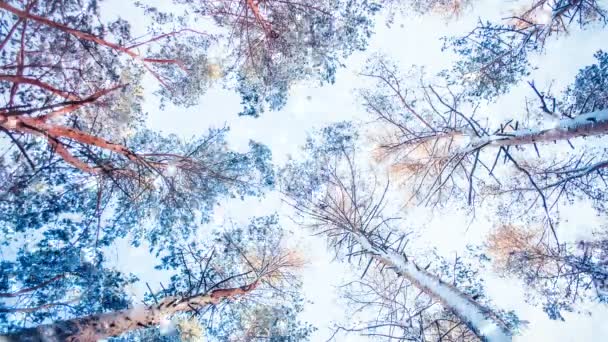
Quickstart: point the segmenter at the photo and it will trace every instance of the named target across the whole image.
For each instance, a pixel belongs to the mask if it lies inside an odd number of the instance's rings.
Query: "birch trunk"
[[[235,288],[215,290],[205,295],[198,295],[186,298],[167,297],[157,304],[150,306],[140,305],[129,309],[67,320],[22,330],[5,336],[0,336],[0,341],[9,342],[61,342],[65,341],[76,342],[92,342],[119,335],[141,328],[157,326],[164,320],[177,313],[194,311],[203,306],[216,304],[225,299],[247,294],[255,289],[258,283],[257,281],[246,286]]]
[[[501,320],[493,313],[453,286],[442,281],[436,276],[417,266],[414,262],[410,261],[403,255],[385,250],[374,245],[364,236],[357,233],[353,233],[354,238],[364,250],[374,255],[374,259],[387,266],[393,268],[398,275],[407,279],[416,287],[441,303],[468,326],[482,341],[491,342],[498,342],[511,341],[513,336]]]

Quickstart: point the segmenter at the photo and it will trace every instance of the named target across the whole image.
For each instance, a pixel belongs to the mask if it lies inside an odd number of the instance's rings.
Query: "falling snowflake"
[[[88,190],[95,189],[97,184],[97,180],[93,178],[90,179],[84,182],[83,186],[82,184],[82,189]]]
[[[324,201],[327,195],[327,192],[328,190],[326,185],[323,184],[319,186],[319,188],[314,191],[313,190],[312,197],[315,202],[320,202]]]
[[[43,182],[37,181],[39,182],[35,182],[32,186],[32,190],[36,192],[45,192],[48,190],[48,186]]]
[[[67,294],[69,298],[76,299],[80,298],[82,292],[79,288],[76,288],[69,290]]]
[[[15,321],[22,321],[26,319],[26,313],[20,312],[15,312],[13,313],[12,313],[14,322]]]
[[[152,183],[153,187],[158,190],[162,189],[163,187],[163,180],[161,176],[157,176]]]
[[[561,120],[560,120],[556,118],[552,118],[552,119],[546,121],[549,121],[545,124],[547,125],[549,129],[557,129],[561,127]]]
[[[7,117],[3,125],[5,128],[10,129],[15,129],[17,125],[17,119],[13,117]]]
[[[158,218],[161,212],[159,208],[158,207],[154,207],[149,210],[149,218],[153,219]]]
[[[213,223],[216,225],[221,225],[224,223],[225,217],[225,209],[222,207],[218,207],[215,212],[213,216]]]
[[[71,212],[73,213],[63,213],[59,215],[60,219],[64,220],[68,220],[73,222],[76,223],[80,223],[84,222],[84,218],[82,214]]]
[[[276,325],[277,329],[281,335],[287,332],[288,327],[286,322],[284,321],[279,321]]]
[[[9,292],[17,292],[19,289],[17,285],[17,280],[15,276],[11,276],[8,280],[8,286]]]
[[[552,23],[553,19],[552,9],[546,4],[544,4],[548,6],[543,6],[542,8],[538,10],[535,17],[537,23],[540,24],[545,25],[549,25]]]
[[[133,137],[136,133],[136,130],[132,127],[125,127],[127,128],[123,128],[120,133],[119,133],[121,137],[125,138],[129,138]]]
[[[36,248],[36,245],[25,244],[24,247],[23,247],[26,252],[31,254],[35,253],[39,250],[37,246]]]
[[[220,64],[218,63],[210,63],[207,67],[207,71],[208,77],[212,80],[216,80],[221,78],[223,74],[222,68]]]
[[[138,292],[136,288],[132,283],[124,287],[124,292],[119,292],[119,294],[124,294],[126,300],[132,303],[136,302],[139,296],[138,297]]]
[[[473,81],[479,77],[479,73],[477,72],[468,72],[470,73],[466,73],[463,75],[463,79],[467,81]]]
[[[169,164],[166,169],[166,172],[167,176],[172,177],[174,177],[177,173],[177,167],[174,165],[173,164]]]
[[[80,251],[81,262],[86,263],[94,263],[97,257],[97,254],[94,248],[90,247],[85,247]]]
[[[172,321],[169,317],[165,316],[161,318],[159,326],[159,331],[161,335],[166,336],[176,332],[177,328],[175,322]]]
[[[58,240],[52,240],[48,242],[50,247],[55,249],[58,248],[63,248],[65,245],[64,241]]]

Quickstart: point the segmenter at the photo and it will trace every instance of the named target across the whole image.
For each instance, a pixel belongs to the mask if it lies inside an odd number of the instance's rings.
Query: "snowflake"
[[[17,280],[15,276],[11,276],[8,280],[8,286],[9,292],[17,292],[19,289],[17,284]]]
[[[161,176],[157,176],[152,183],[153,187],[157,190],[161,190],[163,187],[163,180]]]
[[[7,117],[3,125],[5,128],[11,130],[11,129],[15,129],[17,126],[17,119],[13,117]]]
[[[172,177],[174,177],[177,173],[177,167],[175,165],[171,164],[169,164],[166,168],[166,172],[167,176]]]
[[[553,20],[552,9],[548,6],[543,6],[543,8],[539,10],[536,14],[535,18],[537,23],[540,24],[545,25],[549,25],[551,24]]]
[[[58,240],[51,240],[49,243],[49,245],[50,247],[55,249],[64,247],[65,244],[64,241]]]
[[[166,316],[165,316],[161,318],[159,326],[159,331],[161,335],[166,336],[176,331],[176,325],[171,319]]]
[[[81,261],[84,263],[94,263],[97,257],[97,254],[94,248],[90,247],[85,247],[80,251]]]
[[[36,192],[45,192],[48,190],[48,186],[43,182],[37,181],[39,182],[35,182],[32,186],[32,190]]]
[[[160,213],[160,209],[157,207],[152,207],[149,212],[149,216],[152,218],[156,218],[158,217]]]
[[[208,77],[212,80],[216,80],[221,78],[223,74],[222,68],[220,64],[216,63],[212,63],[207,66],[207,71]]]
[[[216,211],[213,216],[213,223],[216,225],[222,225],[224,222],[225,213],[225,209],[221,207],[217,207]]]
[[[282,334],[287,332],[288,327],[286,322],[284,321],[279,321],[277,324],[277,328],[279,332],[280,333]]]
[[[77,299],[81,297],[82,291],[80,289],[76,288],[68,291],[68,297],[70,298]]]

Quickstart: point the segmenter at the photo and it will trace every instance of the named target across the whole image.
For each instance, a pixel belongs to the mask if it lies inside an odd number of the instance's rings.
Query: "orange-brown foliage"
[[[487,247],[488,252],[493,258],[494,266],[499,270],[505,270],[509,268],[514,256],[524,253],[535,256],[532,262],[538,266],[541,266],[547,262],[542,256],[546,255],[546,248],[538,242],[542,233],[541,229],[530,228],[526,229],[510,224],[506,224],[500,226],[491,233],[488,238]]]

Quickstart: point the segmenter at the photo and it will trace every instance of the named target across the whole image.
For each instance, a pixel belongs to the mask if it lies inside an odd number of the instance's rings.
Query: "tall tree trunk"
[[[123,334],[137,329],[155,326],[159,325],[163,319],[167,319],[174,314],[182,312],[192,312],[203,306],[216,304],[223,300],[246,294],[255,289],[258,283],[257,281],[239,288],[219,289],[204,295],[197,295],[187,298],[166,297],[157,304],[149,306],[141,305],[124,310],[61,321],[50,324],[21,330],[4,336],[0,336],[0,340],[8,342],[58,342],[63,341],[78,342],[93,342],[102,339]]]
[[[379,262],[393,269],[398,275],[407,279],[416,287],[438,301],[442,302],[444,306],[465,323],[482,341],[495,342],[511,341],[512,337],[510,332],[503,322],[491,311],[478,303],[455,287],[442,281],[436,276],[417,266],[414,262],[409,260],[403,255],[376,246],[365,236],[357,232],[351,232],[354,238],[365,251],[371,254]]]
[[[475,139],[469,145],[469,147],[476,147],[475,149],[487,144],[495,146],[525,145],[543,142],[549,142],[561,140],[565,140],[580,137],[608,134],[608,110],[602,110],[583,114],[571,119],[564,119],[560,120],[556,127],[542,130],[526,129],[517,130],[502,134],[496,134]]]

